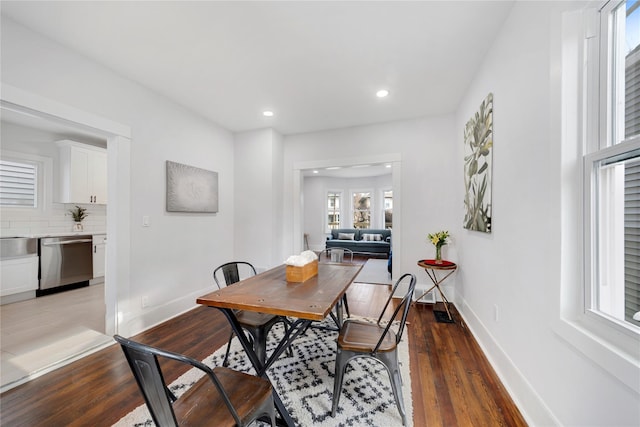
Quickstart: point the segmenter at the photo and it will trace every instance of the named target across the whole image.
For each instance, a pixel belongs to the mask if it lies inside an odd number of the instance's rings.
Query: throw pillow
[[[338,233],[338,239],[341,240],[354,240],[355,234],[356,233]]]
[[[381,241],[382,239],[382,235],[380,234],[369,234],[365,233],[364,235],[363,233],[363,240],[366,241]]]

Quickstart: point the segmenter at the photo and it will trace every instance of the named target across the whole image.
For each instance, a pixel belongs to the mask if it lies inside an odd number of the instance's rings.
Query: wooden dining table
[[[321,321],[328,316],[339,302],[361,269],[363,265],[345,264],[318,264],[318,274],[303,282],[287,282],[286,277],[286,265],[281,265],[221,289],[212,292],[197,298],[197,303],[203,305],[219,309],[225,314],[258,376],[267,377],[266,372],[292,342],[314,322]],[[235,310],[243,310],[270,314],[292,318],[289,326],[283,337],[267,360],[263,364],[258,358],[250,342],[244,333],[235,315]],[[274,399],[279,416],[277,423],[291,426],[295,424],[274,388]]]

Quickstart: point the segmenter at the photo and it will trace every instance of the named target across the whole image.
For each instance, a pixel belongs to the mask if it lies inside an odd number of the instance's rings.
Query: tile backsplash
[[[53,203],[46,215],[39,211],[34,211],[32,215],[23,209],[18,209],[2,208],[0,211],[0,237],[9,237],[54,234],[65,233],[77,233],[74,229],[74,222],[69,210],[74,208],[75,204],[67,204]],[[106,205],[98,205],[84,204],[79,206],[87,209],[88,217],[82,221],[83,231],[90,234],[96,232],[106,232]]]

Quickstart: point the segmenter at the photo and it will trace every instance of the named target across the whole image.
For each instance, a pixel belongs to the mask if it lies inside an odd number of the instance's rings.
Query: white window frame
[[[349,220],[351,224],[351,228],[356,226],[353,222],[355,209],[354,205],[353,200],[354,193],[370,193],[370,206],[369,208],[371,217],[370,220],[369,229],[373,229],[376,223],[375,200],[375,192],[372,188],[364,189],[360,189],[356,188],[349,191]]]
[[[339,194],[340,198],[340,207],[339,211],[340,219],[340,224],[339,228],[346,228],[344,222],[344,191],[340,189],[327,189],[324,193],[324,208],[323,227],[328,235],[331,233],[331,228],[329,227],[328,220],[329,209],[328,206],[328,197],[330,193]]]
[[[597,129],[587,129],[583,161],[583,210],[584,246],[583,250],[584,264],[584,305],[582,311],[593,320],[603,323],[621,333],[636,337],[640,335],[638,327],[612,317],[601,311],[592,308],[596,302],[594,294],[599,281],[598,272],[597,224],[599,220],[599,213],[595,211],[598,205],[597,194],[597,183],[598,163],[603,160],[637,150],[640,143],[640,137],[634,137],[624,141],[624,123],[620,120],[614,121],[615,117],[624,116],[624,102],[611,103],[611,99],[624,100],[625,94],[622,85],[615,86],[612,63],[616,61],[615,70],[625,70],[625,64],[620,55],[616,55],[613,12],[625,1],[616,0],[603,3],[598,16],[599,26],[599,43],[594,43],[591,49],[587,51],[587,60],[594,65],[587,72],[585,95],[586,103],[592,102],[598,107],[594,109],[586,108],[585,121],[599,124]],[[615,98],[610,94],[615,91]]]
[[[29,199],[23,199],[23,202],[30,201],[29,205],[25,203],[19,204],[2,203],[2,199],[0,199],[0,205],[7,208],[14,208],[37,209],[39,206],[39,197],[40,189],[38,184],[41,166],[36,162],[28,161],[24,160],[20,161],[4,158],[0,158],[0,164],[4,164],[8,169],[4,169],[1,165],[3,171],[9,176],[11,170],[15,170],[11,176],[14,179],[18,177],[15,171],[18,167],[22,172],[18,173],[22,176],[23,185],[17,184],[13,180],[9,179],[6,182],[6,186],[7,190],[11,189],[20,191],[23,195],[27,194],[31,195]],[[24,189],[24,184],[33,185],[33,194],[26,193]],[[33,172],[28,175],[29,181],[24,181],[25,174],[31,171]]]
[[[601,78],[609,78],[608,59],[600,60],[601,49],[608,44],[608,24],[600,16],[613,9],[618,2],[603,2],[600,9],[586,9],[577,14],[564,15],[562,35],[563,46],[561,50],[562,76],[558,94],[562,112],[562,139],[567,143],[562,149],[562,187],[560,203],[563,207],[561,256],[562,260],[559,317],[553,324],[554,332],[611,375],[631,389],[640,394],[640,383],[636,380],[640,366],[640,338],[627,328],[590,309],[591,278],[594,267],[592,256],[594,231],[591,225],[593,192],[592,175],[594,164],[614,151],[630,149],[622,145],[600,152],[602,142],[607,143],[610,115],[607,110],[607,87],[600,86]],[[607,111],[606,115],[601,115],[600,111]]]
[[[604,312],[592,308],[597,302],[595,294],[599,278],[598,263],[596,259],[598,255],[597,228],[597,223],[599,219],[599,213],[595,211],[598,205],[597,200],[597,182],[598,164],[603,160],[640,150],[640,137],[635,137],[627,141],[585,155],[583,164],[584,178],[584,228],[585,238],[584,247],[585,285],[584,313],[597,321],[606,323],[608,326],[632,337],[640,337],[640,329],[636,326],[608,315]]]
[[[35,164],[37,168],[37,172],[36,207],[14,206],[0,206],[0,214],[4,208],[8,210],[13,214],[23,213],[26,215],[43,214],[49,211],[52,205],[53,179],[53,159],[49,157],[6,150],[0,151],[0,157],[4,160],[16,162]]]
[[[382,187],[380,190],[380,197],[381,205],[380,210],[381,218],[380,222],[381,224],[380,228],[383,229],[387,228],[386,227],[385,214],[386,211],[385,206],[385,192],[391,191],[393,194],[393,187],[389,186],[387,187]],[[392,199],[393,201],[393,196]],[[393,211],[393,206],[392,209]]]

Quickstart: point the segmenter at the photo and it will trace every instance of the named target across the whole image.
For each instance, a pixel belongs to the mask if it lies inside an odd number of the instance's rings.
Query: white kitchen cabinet
[[[102,204],[107,204],[107,154],[106,149],[68,140],[57,141],[60,152],[60,184],[59,203]]]
[[[0,260],[0,296],[5,296],[38,289],[38,255]]]
[[[107,237],[106,234],[101,234],[99,235],[93,235],[93,279],[103,278],[105,274],[106,254],[106,241]]]

